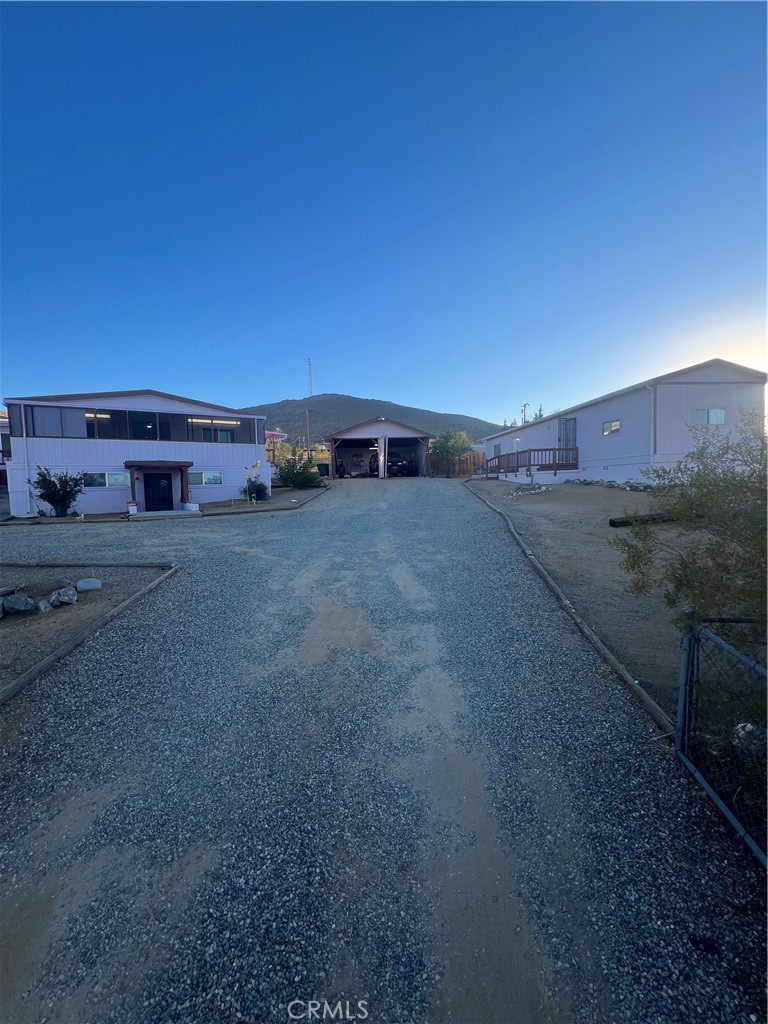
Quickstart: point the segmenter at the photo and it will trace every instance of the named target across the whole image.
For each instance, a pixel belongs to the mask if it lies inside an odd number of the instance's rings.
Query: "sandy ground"
[[[22,568],[0,565],[0,588],[12,587],[25,593],[34,600],[48,599],[54,590],[87,577],[95,577],[102,581],[102,590],[80,593],[76,605],[63,605],[44,613],[6,614],[0,621],[0,693],[21,674],[39,663],[78,634],[89,630],[101,617],[158,577],[164,570],[156,568],[95,567]]]
[[[628,577],[619,567],[619,553],[607,542],[625,531],[608,526],[609,518],[652,511],[652,499],[649,493],[577,484],[556,484],[547,492],[516,495],[517,482],[475,479],[468,485],[507,514],[527,545],[563,590],[584,620],[674,721],[676,712],[679,663],[679,633],[672,622],[672,613],[659,595],[637,598],[626,592]]]

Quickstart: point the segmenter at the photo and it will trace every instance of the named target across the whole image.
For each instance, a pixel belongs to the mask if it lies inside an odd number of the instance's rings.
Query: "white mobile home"
[[[691,425],[708,425],[725,430],[737,428],[742,410],[758,410],[764,415],[766,373],[723,360],[715,359],[654,378],[485,438],[488,472],[507,478],[531,477],[540,482],[561,482],[567,479],[641,480],[642,470],[655,466],[673,466],[692,448]]]
[[[38,465],[54,472],[84,473],[86,485],[76,504],[77,513],[185,511],[198,511],[200,503],[236,498],[245,484],[245,467],[259,463],[259,478],[271,489],[269,466],[266,458],[264,417],[154,390],[6,398],[10,425],[10,457],[7,461],[10,512],[15,517],[34,517],[45,504],[36,499],[28,480],[35,477]]]

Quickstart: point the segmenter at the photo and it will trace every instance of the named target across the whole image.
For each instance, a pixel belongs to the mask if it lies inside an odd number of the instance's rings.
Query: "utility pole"
[[[526,410],[529,404],[530,403],[525,403],[522,405],[521,412],[522,421],[521,425],[526,425]]]
[[[306,447],[307,459],[310,459],[310,438],[309,415],[309,408],[307,407],[305,411],[306,417]],[[308,396],[310,400],[313,395],[312,366],[311,358],[308,358]]]

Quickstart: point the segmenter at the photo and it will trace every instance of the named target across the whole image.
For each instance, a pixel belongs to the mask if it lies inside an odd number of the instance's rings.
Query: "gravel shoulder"
[[[608,519],[653,511],[652,500],[648,492],[629,492],[618,488],[558,484],[541,493],[515,495],[517,482],[475,479],[468,486],[507,514],[529,548],[569,598],[577,612],[674,722],[676,714],[679,667],[679,633],[672,620],[672,613],[659,594],[639,598],[627,593],[628,576],[619,568],[619,553],[608,542],[623,532],[609,526]],[[670,533],[675,527],[663,526]]]
[[[287,1021],[291,1000],[365,1001],[372,1024],[701,1024],[753,1024],[764,1017],[764,876],[689,777],[660,744],[654,729],[604,667],[509,538],[505,524],[456,480],[335,481],[325,497],[294,516],[264,515],[145,522],[139,529],[8,530],[5,557],[87,561],[108,549],[111,559],[181,562],[184,568],[0,709],[4,834],[0,842],[4,1021],[16,1024],[219,1024]]]

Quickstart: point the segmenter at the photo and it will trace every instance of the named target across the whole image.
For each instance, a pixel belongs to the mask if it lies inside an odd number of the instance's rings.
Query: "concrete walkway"
[[[93,523],[79,530],[8,530],[3,535],[5,558],[179,561],[185,568],[2,709],[3,861],[3,1021],[118,1024],[219,1024],[321,1019],[324,1003],[348,1021],[477,1024],[744,1022],[760,1010],[764,936],[759,907],[765,879],[596,657],[512,544],[500,519],[455,480],[336,481],[325,496],[297,513],[148,522],[128,530]]]

